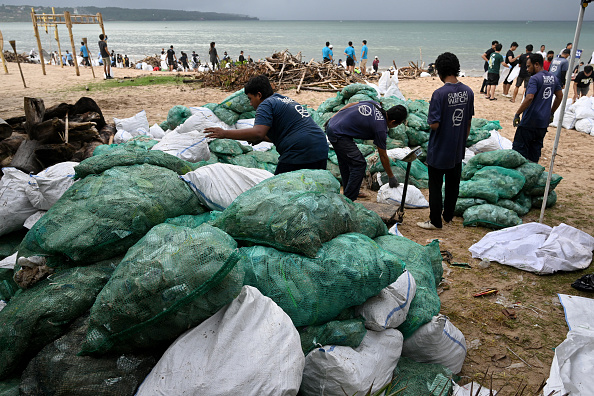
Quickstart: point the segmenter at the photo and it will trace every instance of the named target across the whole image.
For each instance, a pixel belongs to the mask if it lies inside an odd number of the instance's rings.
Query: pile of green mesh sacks
[[[498,229],[522,224],[521,217],[527,214],[532,207],[541,207],[548,174],[543,166],[528,161],[520,154],[513,150],[497,150],[478,154],[471,158],[462,171],[459,196],[456,206],[455,215],[464,217],[464,226],[481,226]],[[550,190],[547,199],[547,208],[556,204],[557,196],[554,190],[562,179],[558,174],[552,174]]]

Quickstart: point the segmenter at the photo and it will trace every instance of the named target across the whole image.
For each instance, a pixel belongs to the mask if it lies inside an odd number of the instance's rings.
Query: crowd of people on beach
[[[356,51],[351,40],[348,44],[343,53],[346,60],[345,64],[340,57],[337,62],[337,65],[345,68],[348,73],[357,73],[364,76],[371,73],[377,74],[379,69],[379,60],[378,56],[375,56],[370,70],[367,66],[367,62],[369,55],[369,50],[366,40],[362,40],[362,46],[359,61],[359,68],[356,67],[357,61]],[[327,41],[322,50],[322,61],[325,63],[334,63],[335,59],[332,45]]]
[[[223,68],[241,64],[253,63],[254,62],[250,55],[244,56],[244,51],[240,51],[238,57],[234,61],[228,54],[226,50],[222,58],[218,54],[215,42],[211,42],[209,46],[208,55],[208,60],[203,64],[199,54],[194,50],[190,56],[184,51],[180,51],[180,57],[178,58],[172,44],[168,50],[162,48],[160,56],[161,62],[161,67],[156,69],[162,70],[186,72],[187,71],[196,71],[219,70]]]

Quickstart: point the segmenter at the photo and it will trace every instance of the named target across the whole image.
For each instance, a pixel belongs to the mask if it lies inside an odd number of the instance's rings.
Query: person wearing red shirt
[[[554,57],[555,56],[554,51],[548,51],[546,57],[543,62],[543,69],[547,71],[549,71],[549,68],[552,61]]]

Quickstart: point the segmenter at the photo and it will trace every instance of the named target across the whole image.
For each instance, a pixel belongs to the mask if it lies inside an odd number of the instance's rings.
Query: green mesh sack
[[[502,128],[499,121],[495,120],[496,121],[490,121],[485,125],[482,128],[482,129],[487,131],[496,130],[501,130]]]
[[[256,111],[254,110],[252,111],[244,112],[240,114],[239,120],[248,119],[254,119],[256,115]]]
[[[317,347],[328,345],[345,346],[354,348],[358,347],[366,334],[367,330],[364,325],[365,319],[361,317],[354,319],[334,320],[321,325],[313,326],[308,326],[299,330],[301,340],[302,352],[306,355]]]
[[[377,100],[377,97],[373,98],[367,95],[368,91],[364,92],[366,93],[359,93],[352,96],[347,102],[347,104],[350,103],[356,103],[364,101],[368,101]]]
[[[388,136],[389,138],[401,141],[407,146],[408,144],[408,136],[406,132],[407,127],[403,124],[401,124],[394,128],[390,128],[388,131]]]
[[[409,185],[412,185],[420,189],[428,189],[428,179],[422,179],[418,180],[409,174]],[[392,166],[392,172],[399,182],[404,182],[405,178],[405,173],[406,173],[404,169],[396,166]],[[382,184],[389,184],[389,179],[387,173],[383,172],[380,175]],[[379,189],[379,184],[377,188]]]
[[[269,297],[287,313],[296,327],[326,323],[334,318],[346,308],[361,304],[369,298],[378,294],[382,289],[396,280],[403,271],[405,265],[395,255],[381,248],[374,241],[363,235],[355,233],[341,235],[323,245],[316,258],[309,258],[298,254],[282,252],[272,248],[257,246],[240,249],[244,256],[241,262],[245,271],[245,284],[256,287],[264,295]]]
[[[167,224],[192,228],[196,228],[202,224],[211,222],[223,212],[217,211],[212,211],[197,215],[182,215],[177,217],[166,219],[164,223]]]
[[[212,165],[210,164],[218,163],[219,161],[219,159],[217,155],[211,152],[211,154],[209,160],[204,161],[200,161],[196,163],[193,163],[194,167],[197,169],[203,166]]]
[[[544,170],[541,174],[537,182],[531,190],[526,190],[528,195],[533,196],[543,196],[545,191],[548,176],[548,172]],[[553,191],[561,181],[563,178],[557,174],[553,174],[551,178],[550,187],[550,191]]]
[[[531,197],[526,195],[521,191],[518,195],[511,200],[509,199],[502,199],[497,202],[497,206],[500,206],[513,211],[520,217],[526,215],[530,210],[532,203]]]
[[[410,175],[417,180],[427,180],[427,182],[429,178],[428,173],[428,167],[424,163],[417,159],[415,159],[411,164],[411,168]],[[406,170],[408,163],[399,160],[396,161],[396,165],[404,170]]]
[[[415,146],[419,146],[426,142],[428,142],[430,137],[430,133],[409,126],[406,128],[406,132],[408,139],[409,145],[414,147]]]
[[[461,176],[462,180],[468,180],[480,169],[487,166],[496,166],[511,169],[516,168],[526,163],[527,161],[523,156],[516,151],[511,149],[506,150],[496,150],[477,154],[470,159],[464,167]]]
[[[99,396],[126,395],[134,395],[138,387],[157,362],[160,355],[160,350],[150,353],[114,354],[97,358],[77,355],[87,332],[88,322],[88,315],[77,319],[71,326],[68,333],[46,346],[32,359],[23,373],[20,387],[22,396],[53,395]]]
[[[269,150],[267,151],[253,151],[246,154],[246,155],[253,156],[257,161],[261,163],[278,164],[279,157],[279,153],[275,150]]]
[[[332,112],[328,112],[324,113],[315,112],[316,116],[313,118],[317,125],[323,128],[326,122],[336,113]]]
[[[375,152],[375,150],[374,146],[365,144],[357,144],[357,147],[364,157],[365,157]]]
[[[264,196],[253,189],[239,196],[222,214],[213,224],[230,234],[236,239],[271,246],[280,250],[303,254],[309,257],[315,257],[322,244],[341,234],[352,232],[361,233],[371,238],[387,234],[387,228],[379,216],[375,212],[368,210],[360,204],[351,201],[343,195],[336,193],[289,191]]]
[[[402,390],[396,394],[400,396],[443,396],[451,394],[452,386],[452,378],[453,374],[450,369],[442,365],[438,364],[416,362],[408,357],[401,356],[393,373],[392,388],[393,391]]]
[[[547,196],[546,208],[549,208],[555,205],[557,201],[557,194],[555,191],[551,191]],[[532,207],[540,209],[542,206],[543,197],[541,196],[533,196],[532,199]]]
[[[14,270],[6,268],[0,268],[0,300],[7,302],[18,292],[19,288],[15,281],[13,280]]]
[[[494,204],[500,199],[510,199],[517,195],[523,188],[525,181],[524,176],[519,172],[513,169],[507,169],[500,166],[487,166],[477,171],[470,180],[460,182],[459,197],[466,198],[480,198]]]
[[[114,263],[110,261],[84,267],[77,267],[60,271],[39,282],[30,289],[24,290],[15,295],[0,313],[0,379],[8,378],[10,374],[19,373],[31,358],[40,351],[43,347],[63,334],[67,329],[69,324],[90,308],[96,297],[108,280],[114,268]]]
[[[230,155],[232,156],[244,154],[244,151],[241,144],[238,141],[230,139],[214,139],[209,143],[209,147],[210,151],[218,155]]]
[[[190,109],[184,106],[176,105],[171,108],[168,113],[167,118],[167,122],[169,129],[173,130],[174,129],[185,122],[192,114]]]
[[[474,198],[458,198],[456,204],[454,212],[455,217],[456,216],[462,216],[466,209],[470,208],[470,207],[487,203],[485,200]]]
[[[14,378],[3,381],[0,381],[0,396],[20,396],[19,389],[21,378],[19,377],[15,378]]]
[[[328,160],[327,163],[327,167],[326,169],[340,182],[338,183],[342,183],[342,179],[340,174],[340,170],[338,165],[336,162],[336,164]]]
[[[225,107],[237,113],[242,113],[251,112],[255,110],[251,105],[248,97],[245,93],[243,88],[242,90],[237,91],[223,100],[220,105]]]
[[[7,234],[3,235],[0,239],[0,260],[12,255],[12,254],[16,253],[20,244],[24,238],[28,230],[24,226],[21,230],[17,231]]]
[[[152,150],[134,146],[119,145],[121,146],[111,150],[103,154],[91,157],[83,161],[74,167],[75,171],[75,179],[82,178],[92,174],[97,175],[111,168],[119,166],[126,166],[142,164],[150,164],[168,169],[180,175],[190,172],[196,167],[191,163],[159,150]]]
[[[407,117],[406,123],[409,128],[418,130],[427,131],[430,129],[429,125],[427,122],[427,118],[422,118],[417,115],[410,113],[409,113]],[[410,136],[409,134],[409,138],[410,140]]]
[[[356,84],[351,84],[342,89],[341,94],[345,102],[349,100],[353,96],[357,94],[364,94],[368,96],[377,100],[377,91],[368,85],[359,83],[354,83]]]
[[[392,139],[388,137],[386,141],[386,149],[388,150],[396,148],[402,148],[407,147],[407,143],[404,143],[406,142],[400,140]]]
[[[480,129],[484,127],[488,122],[486,119],[473,117],[471,121],[471,128]]]
[[[492,229],[499,229],[516,226],[522,224],[522,220],[520,218],[514,211],[498,206],[490,204],[485,204],[483,205],[473,206],[466,210],[463,215],[464,220],[463,225],[466,226],[481,226]]]
[[[83,354],[104,353],[110,350],[127,350],[131,348],[150,348],[171,342],[188,329],[196,326],[230,302],[239,294],[243,280],[243,268],[236,265],[240,257],[236,242],[222,231],[207,224],[194,228],[180,227],[167,224],[161,224],[152,228],[137,244],[130,248],[107,284],[99,294],[91,310],[89,327],[86,339],[81,349]]]
[[[168,123],[167,121],[163,121],[163,122],[159,124],[159,127],[164,131],[172,130],[172,128],[170,128]]]
[[[227,157],[226,159],[227,163],[234,165],[236,165],[248,168],[259,168],[259,163],[256,159],[255,157],[247,155],[241,154],[243,155],[231,156]]]
[[[384,97],[379,99],[380,103],[381,103],[383,108],[387,110],[397,105],[402,105],[407,108],[407,104],[406,101],[402,100],[399,98],[395,96],[387,96],[389,97]]]
[[[332,98],[330,98],[325,101],[318,107],[317,112],[324,113],[331,111],[337,106],[343,106],[343,98],[342,96],[339,92],[336,97]]]
[[[228,125],[234,125],[239,120],[240,114],[222,105],[218,105],[212,110],[215,115],[223,122]]]
[[[64,194],[34,226],[27,234],[19,250],[19,255],[27,257],[32,255],[53,256],[65,256],[74,261],[71,265],[86,264],[118,255],[124,253],[153,227],[169,218],[185,214],[199,214],[205,212],[197,197],[186,183],[178,177],[178,174],[166,168],[146,164],[112,168],[105,171],[100,175],[90,175],[76,182]],[[48,266],[53,266],[52,260],[48,259]]]
[[[96,147],[93,152],[93,156],[95,156],[105,154],[120,146],[119,144],[114,144],[106,145],[108,144],[103,144]]]
[[[466,147],[468,147],[472,146],[480,141],[487,139],[491,136],[490,132],[486,130],[479,129],[475,129],[471,127],[471,130],[466,143]]]
[[[526,163],[514,169],[523,174],[526,179],[526,182],[523,188],[524,191],[529,191],[534,188],[537,184],[541,175],[545,170],[544,166],[531,162],[526,162]]]
[[[414,277],[417,287],[416,293],[411,303],[405,322],[398,327],[405,339],[411,336],[420,326],[431,321],[431,318],[439,313],[441,303],[438,295],[436,286],[441,280],[443,273],[439,248],[439,242],[436,240],[425,246],[420,245],[406,238],[392,235],[379,237],[375,239],[379,246],[393,253],[405,263],[406,268]]]
[[[407,106],[409,113],[413,113],[422,118],[427,118],[429,110],[429,102],[422,100],[412,100],[407,102]]]

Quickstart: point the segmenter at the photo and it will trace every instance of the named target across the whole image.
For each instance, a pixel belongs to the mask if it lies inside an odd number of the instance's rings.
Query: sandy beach
[[[437,237],[442,249],[451,252],[455,262],[471,264],[471,269],[452,267],[445,270],[441,291],[442,311],[462,331],[469,346],[468,353],[461,375],[463,384],[475,380],[488,384],[483,378],[485,372],[493,373],[493,388],[498,389],[505,385],[502,394],[513,394],[520,384],[528,384],[527,390],[534,392],[548,376],[555,347],[564,340],[568,329],[556,293],[588,296],[571,288],[570,283],[593,269],[578,272],[539,276],[495,263],[483,270],[476,265],[479,261],[471,258],[468,248],[483,237],[489,230],[483,228],[463,227],[461,218],[455,218],[453,224],[435,232],[417,228],[416,222],[428,219],[429,209],[406,210],[404,224],[399,227],[402,235],[424,245]],[[91,68],[81,68],[77,77],[73,67],[46,66],[47,75],[42,75],[41,65],[21,64],[28,88],[24,88],[16,63],[8,63],[9,75],[0,70],[0,118],[23,115],[23,96],[42,97],[47,107],[63,102],[72,103],[84,95],[93,98],[102,110],[107,121],[111,122],[113,117],[129,117],[144,109],[151,124],[165,120],[168,110],[174,105],[197,106],[212,102],[219,102],[230,93],[212,88],[197,88],[190,84],[83,90],[89,84],[101,82],[102,69],[95,68],[96,79],[92,77]],[[558,200],[556,206],[546,211],[545,223],[553,227],[563,222],[594,235],[594,222],[590,219],[594,209],[592,193],[594,181],[593,165],[594,137],[572,130],[563,130],[553,171],[564,178],[557,188]],[[497,89],[497,101],[487,101],[479,92],[482,78],[466,77],[459,79],[475,91],[475,117],[499,120],[503,128],[501,134],[512,141],[515,131],[511,122],[519,105],[500,95],[502,88]],[[407,99],[430,99],[433,91],[443,84],[438,78],[400,80],[400,89]],[[335,94],[318,92],[289,90],[280,92],[314,108]],[[548,171],[555,134],[555,128],[549,128],[540,162]],[[503,306],[497,300],[517,303],[517,320],[508,319],[502,312]],[[163,75],[168,73],[146,72],[130,69],[114,69],[116,78],[153,74]],[[473,299],[472,294],[486,288],[498,288],[497,296]],[[533,209],[523,219],[524,223],[538,221],[539,210]],[[368,200],[376,200],[373,192]],[[429,190],[422,190],[427,198]]]

